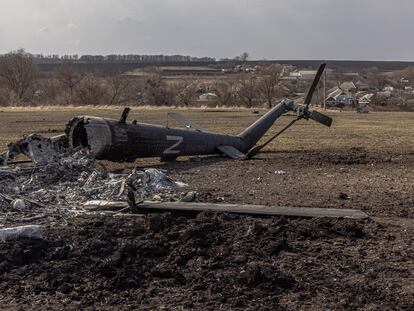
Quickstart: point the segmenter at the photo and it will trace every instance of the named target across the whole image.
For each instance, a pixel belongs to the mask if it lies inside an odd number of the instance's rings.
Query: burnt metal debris
[[[52,219],[60,220],[80,214],[85,212],[81,204],[90,200],[113,200],[126,201],[128,196],[135,196],[138,203],[144,200],[178,200],[186,195],[186,191],[182,192],[175,190],[186,187],[186,184],[172,180],[164,171],[152,168],[141,170],[135,169],[128,173],[110,174],[103,164],[98,163],[89,149],[81,147],[69,148],[65,135],[47,138],[37,134],[32,134],[8,145],[8,151],[2,154],[2,162],[0,168],[0,220],[16,222],[22,222],[38,220],[44,221]],[[32,164],[31,166],[19,165],[27,161],[14,160],[21,155],[26,156]]]
[[[30,134],[15,142],[8,145],[8,150],[4,153],[0,155],[0,165],[17,164],[28,162],[32,162],[37,165],[47,164],[52,162],[56,162],[61,156],[63,152],[67,151],[68,142],[65,134],[60,135],[49,138],[47,138],[37,134]],[[31,159],[28,161],[12,161],[15,157],[22,154]]]

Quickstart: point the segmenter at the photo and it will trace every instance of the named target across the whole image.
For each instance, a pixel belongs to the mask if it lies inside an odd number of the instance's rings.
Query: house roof
[[[327,96],[327,99],[332,98],[334,98],[343,94],[344,93],[343,90],[338,87],[333,88],[328,91],[329,92]]]
[[[356,82],[355,85],[358,89],[369,89],[369,87],[368,83],[363,82],[359,80],[359,81]]]
[[[328,90],[327,91],[328,94],[331,93],[339,88],[340,87],[336,86]]]
[[[317,71],[311,70],[297,70],[290,73],[291,78],[292,77],[295,77],[305,79],[310,79],[314,77],[316,75]]]
[[[301,70],[298,72],[302,75],[316,75],[317,71],[313,70]]]
[[[389,91],[384,91],[380,92],[377,92],[377,96],[382,97],[389,98],[391,96],[391,92]]]
[[[369,93],[367,94],[366,94],[360,98],[359,99],[360,102],[370,102],[372,98],[374,95],[373,93]]]
[[[355,72],[350,72],[346,73],[342,73],[343,76],[355,76],[353,77],[359,76],[359,73]]]
[[[340,86],[341,89],[347,91],[351,90],[356,89],[356,87],[354,83],[350,81],[348,82],[343,82]]]

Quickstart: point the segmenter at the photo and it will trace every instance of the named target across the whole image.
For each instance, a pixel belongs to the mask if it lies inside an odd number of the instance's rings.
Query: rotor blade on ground
[[[316,111],[312,111],[310,115],[309,114],[309,118],[326,126],[330,127],[333,121],[332,118],[331,118],[328,116]]]
[[[326,65],[325,63],[324,63],[320,65],[310,88],[305,99],[304,103],[305,109],[308,109],[308,107],[311,102],[314,92],[315,91],[321,77]]]
[[[138,210],[143,214],[151,213],[174,212],[192,214],[202,212],[230,213],[263,216],[277,216],[300,217],[323,217],[338,218],[365,219],[370,217],[364,212],[357,209],[333,208],[290,207],[286,206],[253,205],[247,204],[208,203],[190,202],[165,202],[143,201],[139,206]],[[118,209],[128,207],[127,202],[119,201],[115,202],[100,200],[92,200],[83,204],[83,207],[88,210],[94,210],[105,209],[105,207],[118,208]],[[128,215],[135,215],[133,214],[125,214]]]
[[[184,126],[189,129],[193,129],[202,132],[207,132],[207,130],[196,124],[190,120],[186,118],[186,117],[179,113],[173,112],[169,113],[168,112],[168,116],[172,118]]]

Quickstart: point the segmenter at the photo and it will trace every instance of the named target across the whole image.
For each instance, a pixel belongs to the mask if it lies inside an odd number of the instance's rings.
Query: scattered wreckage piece
[[[7,228],[0,228],[0,240],[3,241],[12,239],[25,238],[40,238],[42,237],[42,233],[41,226],[37,225],[25,225],[27,226],[22,226]]]
[[[86,210],[90,211],[105,210],[119,210],[124,208],[129,207],[128,203],[124,201],[117,201],[97,200],[91,200],[84,203],[83,202],[83,206]]]
[[[56,162],[40,165],[35,165],[30,168],[10,167],[1,167],[0,172],[0,211],[7,213],[5,220],[10,223],[19,223],[24,222],[22,216],[36,217],[40,214],[54,218],[64,218],[61,212],[66,212],[67,217],[76,217],[77,210],[72,207],[77,206],[81,203],[91,199],[124,200],[131,196],[139,202],[145,199],[155,199],[155,196],[163,196],[165,200],[178,200],[183,194],[177,190],[189,185],[174,180],[168,176],[166,171],[153,168],[142,170],[134,169],[130,174],[121,174],[109,173],[104,166],[102,170],[88,150],[82,149],[72,153],[63,153]]]
[[[364,219],[370,217],[361,210],[351,209],[319,208],[301,207],[274,206],[243,204],[226,204],[186,202],[157,202],[145,201],[138,205],[138,210],[142,213],[149,213],[172,212],[195,214],[208,211],[210,212],[227,213],[243,214],[261,216],[277,216],[300,217],[308,218],[309,217],[347,218],[354,219]],[[128,202],[114,201],[92,200],[84,203],[84,207],[89,210],[110,209],[119,209],[128,207]]]
[[[172,128],[165,126],[143,123],[135,121],[131,122],[126,121],[130,108],[125,108],[119,120],[90,116],[78,116],[69,121],[65,131],[67,136],[70,148],[84,147],[89,148],[94,156],[98,159],[117,161],[133,161],[138,158],[153,157],[158,157],[166,161],[175,159],[179,156],[214,155],[223,154],[233,159],[242,159],[251,158],[255,155],[272,140],[298,120],[305,119],[311,119],[324,125],[330,127],[332,123],[331,118],[316,111],[308,111],[311,100],[326,64],[322,64],[319,69],[303,105],[299,105],[290,99],[285,99],[257,120],[238,135],[229,135],[211,132],[205,129],[177,113],[170,113],[169,116],[181,123],[185,128]],[[264,144],[254,147],[280,116],[292,110],[296,115],[296,119],[270,140]]]
[[[174,190],[188,186],[181,182],[172,180],[165,171],[151,168],[143,170],[134,169],[130,174],[118,174],[108,173],[103,164],[97,163],[90,150],[81,147],[70,149],[66,140],[67,136],[63,134],[53,138],[46,138],[36,134],[32,134],[8,145],[8,151],[2,154],[2,161],[0,165],[5,165],[20,161],[12,161],[19,155],[26,155],[33,164],[29,167],[12,166],[0,166],[0,211],[5,215],[0,217],[3,223],[20,223],[30,221],[42,221],[47,218],[65,221],[65,217],[73,217],[82,212],[72,208],[82,202],[93,199],[115,199],[124,200],[129,196],[136,196],[138,203],[144,199],[151,199],[156,195],[163,194],[166,200],[179,199],[180,194]]]
[[[16,185],[17,173],[13,170],[6,167],[2,168],[0,168],[0,191],[4,191],[5,189],[9,189],[15,187]],[[1,196],[1,192],[0,194]]]
[[[16,164],[28,162],[28,160],[12,161],[15,157],[22,154],[29,158],[35,165],[42,165],[56,162],[60,160],[67,146],[67,136],[64,134],[48,138],[42,136],[34,133],[26,136],[16,142],[8,144],[8,151],[0,155],[0,165],[5,166],[9,164]]]

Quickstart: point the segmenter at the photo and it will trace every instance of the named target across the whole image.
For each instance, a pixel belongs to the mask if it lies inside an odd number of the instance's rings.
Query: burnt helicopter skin
[[[173,118],[185,126],[185,129],[135,122],[125,122],[130,108],[125,109],[120,120],[111,119],[89,116],[74,117],[67,126],[66,131],[70,147],[75,148],[79,146],[89,147],[96,158],[115,161],[133,161],[137,158],[154,157],[159,157],[163,160],[171,160],[181,156],[224,154],[234,159],[243,159],[252,157],[271,141],[295,122],[301,119],[312,119],[327,126],[331,125],[333,119],[315,111],[311,112],[307,109],[326,64],[322,64],[319,69],[303,105],[299,105],[289,98],[283,100],[255,122],[238,135],[228,135],[210,132],[193,123],[181,115],[176,113],[168,114]],[[298,117],[264,144],[254,147],[257,143],[280,116],[289,111],[295,112]]]

